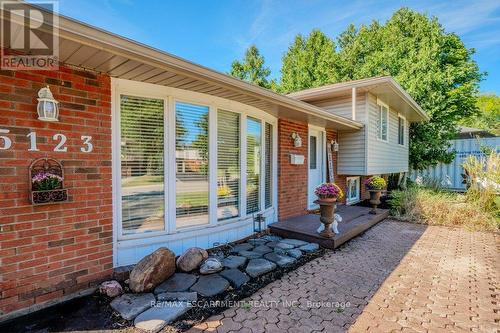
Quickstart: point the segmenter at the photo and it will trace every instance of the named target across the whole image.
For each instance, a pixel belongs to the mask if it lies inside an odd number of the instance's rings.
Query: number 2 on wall
[[[53,151],[58,152],[67,152],[67,147],[64,146],[67,140],[66,136],[62,134],[58,133],[53,136],[53,140],[60,140],[59,142],[53,150]]]

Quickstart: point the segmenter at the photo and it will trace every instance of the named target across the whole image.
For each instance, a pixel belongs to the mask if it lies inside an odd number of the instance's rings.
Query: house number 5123
[[[59,152],[67,152],[68,148],[66,145],[67,137],[63,134],[57,133],[53,135],[52,139],[56,144],[52,151]],[[0,150],[9,150],[12,146],[12,140],[7,136],[2,134],[8,134],[10,130],[4,129],[0,129]],[[79,150],[84,153],[89,153],[93,151],[92,136],[83,135],[79,138],[82,140],[82,145]],[[37,144],[37,136],[36,132],[31,132],[27,134],[30,142],[29,146],[28,151],[39,151]]]

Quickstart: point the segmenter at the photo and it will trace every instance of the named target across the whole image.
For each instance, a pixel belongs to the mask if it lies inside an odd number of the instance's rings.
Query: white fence
[[[499,152],[500,144],[500,137],[496,137],[492,138],[468,139],[459,139],[451,141],[452,145],[450,149],[455,151],[455,159],[449,164],[439,164],[421,171],[416,171],[412,170],[410,179],[415,180],[417,176],[425,177],[439,181],[443,187],[458,191],[462,191],[466,189],[463,183],[462,175],[464,172],[462,165],[468,155],[479,156],[483,155],[481,148],[486,146]]]

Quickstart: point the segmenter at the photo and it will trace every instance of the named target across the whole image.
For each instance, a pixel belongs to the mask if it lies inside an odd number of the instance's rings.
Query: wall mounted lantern
[[[294,147],[296,147],[298,148],[302,146],[302,140],[298,133],[297,132],[293,132],[291,135],[291,136],[294,141]]]
[[[337,141],[332,140],[331,142],[332,148],[334,152],[338,152],[339,148],[339,145]]]
[[[58,107],[59,102],[55,100],[48,86],[47,87],[41,88],[38,93],[38,106],[37,104],[38,119],[42,121],[53,122],[57,122],[59,114],[59,105]]]

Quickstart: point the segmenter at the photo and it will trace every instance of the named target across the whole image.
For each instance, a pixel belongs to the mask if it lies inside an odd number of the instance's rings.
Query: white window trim
[[[112,110],[112,168],[113,200],[113,234],[114,262],[116,263],[117,242],[137,240],[138,241],[154,238],[158,241],[171,239],[173,235],[181,233],[191,233],[214,227],[218,228],[229,224],[247,221],[252,219],[254,214],[261,213],[268,215],[272,211],[273,222],[277,219],[278,212],[277,197],[277,161],[277,118],[257,108],[241,103],[210,95],[175,88],[128,80],[112,78],[111,86],[112,90],[111,106]],[[201,105],[209,107],[209,189],[216,188],[217,178],[217,172],[213,172],[217,166],[216,152],[217,148],[217,110],[222,109],[240,114],[241,162],[241,185],[246,184],[246,117],[250,116],[260,120],[263,124],[268,123],[273,126],[273,133],[272,207],[264,209],[265,205],[264,190],[265,182],[261,180],[261,198],[260,211],[246,216],[246,186],[240,186],[240,216],[220,221],[217,220],[217,204],[216,191],[209,191],[209,224],[181,228],[179,231],[176,227],[175,150],[175,105],[177,101]],[[121,210],[121,204],[120,111],[120,95],[127,95],[164,100],[164,108],[166,124],[164,138],[165,164],[164,169],[165,177],[164,181],[165,213],[165,230],[152,232],[123,235],[122,231]],[[262,136],[265,136],[265,126],[262,126]],[[265,165],[265,160],[263,154],[260,161]]]
[[[402,114],[398,113],[398,131],[397,142],[399,146],[401,146],[405,147],[407,144],[408,139],[407,139],[406,135],[407,127],[407,121],[405,117]],[[403,129],[403,144],[400,144],[399,141],[399,118],[403,119],[404,128]]]
[[[357,203],[361,201],[361,194],[360,192],[361,188],[360,177],[358,176],[354,176],[356,177],[346,177],[346,205],[352,205]],[[349,189],[349,180],[356,180],[357,182],[357,195],[358,197],[356,199],[352,200],[347,197]]]
[[[377,134],[376,132],[376,136],[377,140],[384,142],[389,142],[389,133],[390,123],[389,125],[390,119],[390,110],[389,106],[385,103],[378,99],[377,100],[377,116],[380,124],[382,124],[382,119],[381,106],[386,108],[387,112],[387,119],[386,140],[381,137],[379,137],[378,128],[376,128]],[[382,133],[382,131],[379,132]]]

